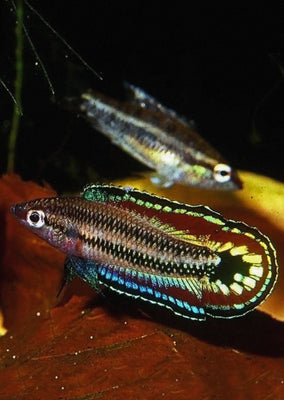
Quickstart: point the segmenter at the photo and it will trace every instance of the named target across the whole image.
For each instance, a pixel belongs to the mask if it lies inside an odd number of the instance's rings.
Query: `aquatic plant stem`
[[[19,128],[20,119],[21,115],[21,98],[23,78],[23,13],[23,0],[17,0],[16,5],[16,12],[17,20],[15,30],[16,41],[15,58],[15,68],[16,72],[15,81],[15,93],[14,95],[16,102],[14,106],[13,113],[12,122],[8,145],[7,173],[10,173],[14,171],[15,165],[15,159],[16,145]]]

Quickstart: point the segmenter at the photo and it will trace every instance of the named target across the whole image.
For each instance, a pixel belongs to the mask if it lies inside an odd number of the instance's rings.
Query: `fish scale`
[[[150,219],[145,216],[142,218],[133,211],[117,208],[115,204],[104,204],[88,201],[83,198],[74,197],[71,202],[69,198],[55,198],[44,202],[53,204],[54,210],[46,222],[51,237],[53,232],[61,231],[60,235],[67,242],[68,247],[73,240],[74,247],[71,255],[79,256],[87,258],[93,258],[97,257],[105,263],[116,263],[120,265],[122,259],[129,262],[133,268],[139,268],[148,265],[150,257],[156,259],[156,270],[172,269],[170,264],[187,264],[189,260],[198,263],[207,261],[210,254],[217,263],[220,257],[214,255],[213,251],[204,247],[197,250],[195,246],[165,233],[162,228],[153,224]],[[37,199],[32,206],[35,210],[45,204]],[[184,254],[179,256],[172,248],[178,243],[179,252]]]
[[[275,250],[270,240],[256,228],[239,221],[229,220],[206,206],[193,206],[166,199],[130,188],[122,188],[109,185],[89,185],[84,190],[81,197],[61,197],[36,200],[12,206],[11,211],[21,223],[67,255],[65,263],[65,283],[77,275],[97,290],[103,285],[118,293],[134,298],[139,298],[160,307],[164,307],[184,318],[203,320],[208,316],[219,318],[231,318],[241,316],[254,309],[270,295],[279,274]]]

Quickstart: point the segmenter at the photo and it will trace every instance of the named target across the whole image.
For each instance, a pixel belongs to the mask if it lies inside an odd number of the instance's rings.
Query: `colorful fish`
[[[246,314],[262,303],[271,292],[277,279],[278,269],[275,250],[268,237],[244,223],[226,219],[218,213],[205,206],[192,206],[173,201],[137,190],[106,185],[90,185],[85,188],[81,197],[62,197],[39,199],[15,205],[11,208],[11,213],[25,226],[52,245],[58,248],[68,255],[65,265],[66,281],[77,275],[96,289],[103,285],[118,293],[147,301],[156,306],[165,307],[181,317],[199,320],[205,320],[207,316],[219,318],[232,318]]]
[[[174,111],[162,105],[154,98],[135,86],[126,83],[129,101],[121,102],[107,97],[99,93],[90,92],[82,94],[80,110],[93,127],[108,137],[113,143],[156,172],[151,179],[153,183],[164,187],[168,187],[175,183],[179,183],[187,185],[210,189],[233,190],[240,189],[242,184],[237,174],[218,152],[209,145],[196,131],[194,124],[181,117]]]

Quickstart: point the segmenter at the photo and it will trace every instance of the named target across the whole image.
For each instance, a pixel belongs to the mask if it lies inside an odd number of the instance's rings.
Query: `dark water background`
[[[283,109],[283,72],[284,68],[283,51],[284,36],[282,22],[284,7],[245,6],[239,7],[230,6],[217,8],[213,6],[187,8],[188,3],[141,2],[95,1],[34,1],[30,2],[65,39],[93,68],[102,73],[104,79],[101,83],[48,29],[26,6],[25,24],[50,77],[56,91],[55,99],[51,95],[47,82],[40,68],[35,66],[36,58],[25,40],[23,102],[24,115],[21,120],[17,150],[16,171],[25,178],[39,181],[46,180],[58,191],[79,190],[86,182],[113,180],[146,168],[113,145],[102,135],[96,132],[74,112],[67,111],[63,105],[65,96],[77,96],[83,90],[90,87],[119,97],[122,93],[121,83],[126,80],[141,87],[181,114],[195,121],[200,133],[226,157],[236,168],[254,171],[284,181],[282,136],[284,124]],[[2,1],[0,7],[1,60],[0,76],[12,90],[14,80],[15,18],[8,1]],[[14,103],[2,87],[0,93],[0,173],[6,172],[7,142]]]

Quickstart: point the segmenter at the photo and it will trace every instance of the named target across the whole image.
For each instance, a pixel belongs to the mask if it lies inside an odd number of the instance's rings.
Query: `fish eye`
[[[220,163],[216,165],[213,170],[213,174],[214,178],[216,181],[221,183],[229,181],[231,178],[231,174],[232,170],[230,166],[226,164]]]
[[[31,227],[40,228],[45,224],[45,213],[41,210],[29,210],[27,213],[26,220]]]

